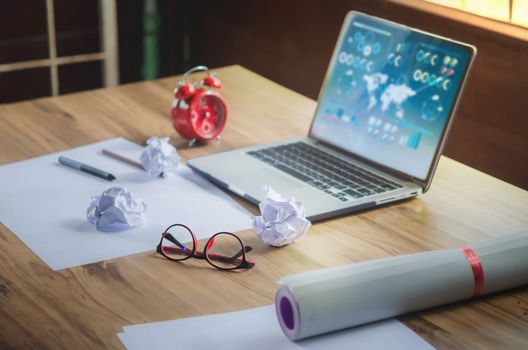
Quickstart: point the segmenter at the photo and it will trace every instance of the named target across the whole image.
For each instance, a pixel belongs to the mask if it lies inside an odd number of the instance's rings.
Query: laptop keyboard
[[[402,187],[401,185],[368,171],[302,142],[298,142],[246,152],[247,154],[264,162],[344,202],[354,199],[389,191]]]

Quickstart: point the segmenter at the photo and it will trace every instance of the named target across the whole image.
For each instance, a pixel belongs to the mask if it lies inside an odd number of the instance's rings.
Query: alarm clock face
[[[214,138],[222,132],[225,126],[227,117],[227,106],[221,95],[209,90],[205,90],[195,95],[190,105],[190,117],[191,125],[198,138],[204,140],[209,140]]]

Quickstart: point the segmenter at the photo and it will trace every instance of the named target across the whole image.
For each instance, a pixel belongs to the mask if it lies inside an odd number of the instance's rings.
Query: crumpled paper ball
[[[180,157],[175,147],[169,144],[169,138],[160,138],[153,136],[146,141],[147,146],[144,149],[140,157],[140,160],[148,176],[152,178],[160,176],[164,176],[168,173],[175,172],[180,161]]]
[[[311,226],[311,222],[305,218],[304,207],[301,203],[292,198],[286,199],[276,192],[269,186],[265,186],[264,190],[266,193],[266,199],[259,204],[261,215],[253,218],[252,225],[261,239],[271,245],[277,247],[290,244],[302,235],[306,233]]]
[[[94,196],[87,210],[87,220],[92,224],[96,226],[97,230],[102,231],[118,231],[140,225],[146,220],[146,205],[144,201],[140,199],[134,199],[133,195],[123,187],[111,187],[103,192],[101,196]]]

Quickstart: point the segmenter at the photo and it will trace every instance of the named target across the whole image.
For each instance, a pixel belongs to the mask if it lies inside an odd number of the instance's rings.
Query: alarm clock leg
[[[189,140],[188,145],[189,147],[193,147],[196,142],[196,138],[193,138]]]

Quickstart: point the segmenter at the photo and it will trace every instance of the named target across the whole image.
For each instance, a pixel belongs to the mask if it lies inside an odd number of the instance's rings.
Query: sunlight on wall
[[[490,18],[528,27],[528,0],[426,0],[426,1],[458,9],[481,16]]]

